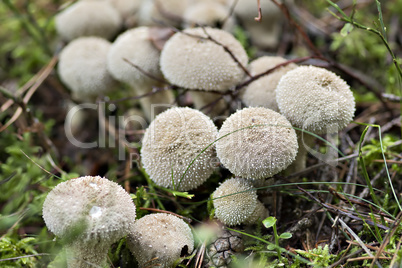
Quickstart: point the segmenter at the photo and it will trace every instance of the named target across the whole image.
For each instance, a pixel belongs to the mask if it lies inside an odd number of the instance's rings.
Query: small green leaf
[[[275,225],[276,223],[276,218],[271,216],[272,217],[269,217],[262,221],[263,225],[267,228],[269,228]]]
[[[279,236],[279,238],[284,239],[290,239],[292,236],[292,234],[287,232],[283,233]]]
[[[276,246],[275,248],[275,244],[269,244],[267,247],[268,250],[275,250]]]
[[[349,34],[351,33],[351,32],[354,28],[352,24],[350,23],[346,23],[343,27],[340,32],[341,36],[345,37]]]

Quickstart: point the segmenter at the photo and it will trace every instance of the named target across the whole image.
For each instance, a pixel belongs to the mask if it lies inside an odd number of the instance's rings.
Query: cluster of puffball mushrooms
[[[259,198],[253,184],[282,172],[303,170],[306,162],[306,148],[314,140],[302,131],[320,134],[341,130],[352,120],[355,109],[353,94],[345,81],[331,71],[313,66],[299,66],[281,57],[263,56],[250,62],[246,51],[231,33],[239,20],[254,44],[261,48],[272,47],[277,44],[281,14],[277,7],[269,1],[262,1],[263,20],[259,23],[254,20],[257,9],[247,0],[239,0],[234,11],[234,16],[230,16],[232,0],[188,0],[80,0],[67,7],[56,16],[56,27],[61,39],[67,43],[59,57],[58,72],[60,79],[71,91],[76,102],[93,102],[99,97],[117,90],[125,83],[131,90],[128,96],[152,93],[154,89],[168,86],[187,90],[194,107],[175,107],[157,110],[157,115],[152,114],[151,104],[174,104],[175,98],[172,90],[161,90],[139,100],[143,115],[150,123],[142,138],[141,157],[142,166],[153,182],[160,186],[180,191],[192,191],[206,181],[216,169],[218,162],[234,176],[222,182],[212,195],[216,218],[226,226],[256,224],[270,214]],[[141,267],[171,267],[178,258],[194,250],[194,238],[189,225],[178,217],[165,213],[153,213],[136,220],[136,209],[131,197],[121,186],[105,178],[86,176],[60,183],[48,194],[43,207],[43,217],[49,230],[64,241],[68,267],[107,266],[107,254],[111,245],[127,235],[128,246]],[[249,81],[240,91],[239,97],[244,107],[227,117],[219,129],[213,119],[199,110],[217,99],[217,93],[233,92],[244,81]],[[226,99],[222,98],[212,106],[212,115],[221,115]],[[284,65],[258,79],[252,78],[278,65]],[[162,36],[160,41],[155,35]]]

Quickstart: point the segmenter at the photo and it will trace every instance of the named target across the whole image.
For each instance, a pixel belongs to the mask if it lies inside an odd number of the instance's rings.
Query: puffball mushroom
[[[256,190],[253,190],[252,184],[246,180],[241,178],[234,178],[224,181],[212,194],[214,209],[215,207],[215,216],[223,223],[229,226],[238,225],[244,222],[251,217],[257,206],[257,195]]]
[[[355,102],[353,94],[348,84],[341,78],[334,73],[323,68],[312,66],[300,66],[295,69],[285,74],[280,80],[276,89],[276,99],[281,113],[295,126],[318,134],[329,133],[333,133],[343,128],[352,121],[355,110]]]
[[[140,267],[172,267],[174,263],[178,258],[183,257],[183,254],[191,254],[194,248],[194,239],[190,227],[180,218],[170,214],[164,213],[157,213],[147,215],[136,221],[128,237],[128,246],[138,262]]]
[[[122,18],[119,13],[111,4],[106,1],[89,0],[85,1],[78,1],[57,14],[55,18],[56,29],[58,34],[67,42],[82,36],[98,36],[107,39],[111,39],[120,29],[122,25]]]
[[[128,30],[118,36],[112,45],[107,57],[107,67],[112,76],[119,81],[129,84],[133,90],[138,95],[142,95],[151,92],[154,87],[160,87],[164,86],[163,84],[140,71],[129,63],[131,62],[150,75],[158,79],[164,80],[159,67],[160,52],[153,44],[150,38],[150,28],[144,26]],[[152,119],[153,112],[157,114],[166,109],[167,106],[174,102],[174,97],[171,91],[162,91],[152,95],[140,99],[141,106],[148,120]],[[154,111],[151,110],[153,104],[163,104]],[[125,61],[126,58],[130,62]]]
[[[335,133],[344,127],[352,121],[355,110],[355,102],[353,94],[348,84],[341,78],[334,73],[323,68],[312,66],[301,66],[288,72],[281,78],[276,89],[276,99],[281,113],[296,127],[312,132],[316,134]],[[294,170],[299,171],[305,167],[305,157],[307,152],[305,146],[311,144],[313,136],[299,134],[299,140],[303,141],[303,145],[300,141],[300,148]]]
[[[110,246],[121,238],[128,234],[129,230],[133,227],[136,214],[135,206],[130,196],[120,185],[105,178],[86,176],[59,183],[47,196],[43,205],[43,217],[47,227],[52,233],[66,241],[65,247],[67,255],[68,267],[81,267],[106,266],[107,254]]]
[[[113,89],[116,84],[116,82],[107,70],[106,63],[107,55],[111,46],[110,42],[104,39],[97,37],[80,37],[69,43],[60,53],[58,67],[58,74],[61,80],[73,93],[73,97],[78,100],[84,101],[89,100],[93,101],[99,95],[104,94]]]
[[[146,130],[142,141],[141,156],[142,163],[145,170],[156,184],[164,187],[173,188],[172,179],[174,182],[174,187],[180,191],[186,191],[196,188],[209,178],[215,167],[213,164],[215,154],[214,147],[209,145],[215,141],[217,134],[217,128],[209,117],[197,110],[186,107],[171,108],[160,114],[154,119]]]
[[[276,102],[276,97],[275,90],[278,83],[281,77],[290,70],[294,69],[298,66],[293,63],[289,64],[278,68],[269,74],[262,77],[254,81],[244,88],[242,92],[241,99],[247,106],[256,107],[263,107],[271,109],[278,112],[279,110],[278,106]],[[258,58],[251,62],[248,67],[250,74],[254,76],[263,73],[279,64],[286,62],[287,60],[281,57],[271,56],[265,56]]]
[[[160,64],[162,72],[166,78],[173,84],[188,89],[194,89],[224,91],[233,87],[242,80],[245,74],[243,69],[239,65],[225,49],[222,45],[226,46],[236,58],[242,66],[246,66],[248,59],[246,52],[242,46],[230,33],[217,29],[207,27],[203,28],[197,28],[187,29],[182,32],[175,33],[166,43],[161,53]],[[208,35],[221,44],[221,45],[207,39]]]
[[[217,155],[222,164],[233,174],[240,177],[252,179],[264,179],[273,176],[288,167],[295,159],[298,149],[297,138],[296,134],[289,121],[282,115],[272,110],[261,107],[251,107],[239,110],[225,120],[218,134],[218,140],[216,144]]]

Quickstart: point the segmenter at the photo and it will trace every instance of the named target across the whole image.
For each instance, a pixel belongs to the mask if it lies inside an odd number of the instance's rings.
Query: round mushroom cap
[[[95,0],[91,1],[78,1],[56,15],[55,19],[56,29],[59,35],[67,42],[82,36],[98,36],[106,39],[110,39],[118,32],[122,25],[122,19],[118,11],[109,3],[105,1],[99,1]]]
[[[99,243],[101,240],[111,244],[126,235],[133,226],[135,220],[136,212],[135,206],[130,196],[120,185],[105,178],[99,177],[86,176],[59,183],[47,196],[43,205],[43,217],[47,227],[52,232],[57,236],[65,238],[75,230],[79,229],[80,233],[74,240],[82,240],[83,242],[94,241]]]
[[[353,94],[348,84],[341,78],[334,73],[323,68],[312,66],[300,66],[284,75],[279,82],[276,91],[276,99],[281,113],[296,127],[319,134],[337,132],[351,122],[353,118],[355,110],[355,102]]]
[[[217,132],[217,128],[209,117],[197,110],[186,107],[175,107],[167,110],[157,116],[146,130],[142,141],[141,158],[143,166],[150,177],[156,184],[165,187],[173,188],[172,180],[174,180],[174,188],[180,191],[186,191],[196,188],[209,178],[215,168],[214,163],[215,152],[213,146],[207,147],[216,140]],[[196,161],[192,162],[196,157]]]
[[[289,64],[278,68],[269,74],[262,77],[254,81],[247,86],[242,93],[241,98],[244,103],[248,106],[253,107],[263,107],[271,109],[278,112],[279,110],[278,106],[276,102],[276,97],[275,90],[278,83],[280,79],[284,74],[293,69],[297,67],[297,65],[293,63]],[[254,76],[263,73],[279,64],[286,62],[287,60],[281,57],[269,56],[265,56],[258,58],[250,63],[248,69],[250,73]]]
[[[257,194],[255,189],[254,191],[251,183],[244,179],[238,178],[233,178],[225,181],[214,191],[212,195],[214,208],[215,208],[215,216],[223,223],[229,226],[237,225],[242,223],[251,216],[257,205]]]
[[[107,57],[107,68],[115,79],[128,84],[134,87],[145,84],[153,83],[153,84],[157,83],[155,80],[147,76],[123,59],[126,59],[134,64],[147,73],[155,77],[162,78],[162,74],[159,67],[160,52],[152,43],[149,36],[149,28],[144,26],[128,30],[117,37],[111,47]]]
[[[261,107],[252,107],[239,110],[225,120],[218,134],[218,140],[216,144],[216,149],[218,157],[223,165],[233,174],[240,177],[252,179],[264,179],[273,176],[288,167],[295,159],[298,149],[297,136],[289,121],[282,115],[272,110]]]
[[[243,67],[247,65],[248,59],[246,52],[240,43],[229,33],[222,30],[207,27],[205,28],[197,28],[187,29],[183,32],[179,32],[173,35],[166,43],[161,53],[160,64],[162,72],[171,83],[184,88],[190,89],[219,90],[223,91],[232,88],[243,79],[245,73],[241,67],[225,49],[223,46],[227,47]],[[207,39],[208,35],[221,44],[221,45]]]
[[[98,37],[80,37],[69,43],[60,53],[58,67],[58,74],[63,83],[69,87],[77,98],[90,99],[94,97],[105,93],[113,89],[116,82],[106,69],[106,62],[107,54],[110,48],[111,44],[109,41]]]
[[[165,213],[156,213],[147,215],[136,221],[128,237],[128,246],[141,267],[152,267],[156,266],[161,267],[171,267],[178,258],[182,257],[182,254],[190,254],[194,248],[194,239],[190,227],[181,219],[173,215]]]

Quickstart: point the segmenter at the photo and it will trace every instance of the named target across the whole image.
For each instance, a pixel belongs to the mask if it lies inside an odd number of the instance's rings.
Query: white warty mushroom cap
[[[217,44],[210,40],[204,39],[208,36],[204,33],[204,29],[214,40],[227,47],[242,65],[245,67],[248,61],[248,57],[242,45],[229,33],[222,30],[207,27],[205,28],[197,28],[187,29],[182,33],[176,33],[167,41],[161,53],[160,64],[162,72],[171,83],[184,88],[191,89],[216,90],[227,90],[233,87],[242,80],[244,76],[244,72],[239,65],[222,46]]]
[[[58,66],[58,74],[63,83],[69,87],[78,98],[89,98],[103,94],[113,89],[116,82],[106,69],[106,58],[111,45],[110,41],[97,37],[81,37],[71,42],[61,51]]]
[[[175,261],[179,258],[182,253],[189,254],[194,250],[194,239],[190,227],[181,219],[173,215],[165,213],[156,213],[147,215],[136,221],[132,230],[128,237],[128,246],[138,262],[143,267],[155,267],[151,265],[162,265],[156,267],[171,267]],[[155,260],[150,261],[155,258]]]
[[[150,177],[156,184],[165,187],[173,188],[172,179],[173,178],[176,189],[181,191],[185,191],[193,189],[197,187],[207,180],[212,173],[214,168],[213,162],[215,154],[214,147],[211,146],[203,152],[202,151],[216,139],[217,133],[217,128],[209,117],[197,110],[186,107],[176,107],[168,110],[158,115],[145,132],[142,143],[141,156],[143,166]],[[198,156],[198,157],[190,167],[187,166]],[[182,178],[187,168],[189,169],[182,180]]]
[[[106,243],[113,243],[127,234],[134,224],[136,213],[135,206],[130,196],[120,185],[105,178],[88,176],[61,182],[48,194],[43,205],[43,218],[49,230],[59,237],[65,237],[76,228],[83,228],[82,233],[74,240],[81,240],[85,242],[93,241],[97,243],[102,240]]]
[[[276,99],[281,113],[296,127],[301,128],[319,134],[337,132],[351,122],[353,118],[355,110],[355,102],[352,91],[346,82],[334,73],[323,68],[312,66],[300,66],[284,75],[279,82],[276,91]]]
[[[67,42],[82,36],[98,36],[107,39],[112,38],[119,30],[122,25],[122,19],[118,11],[109,3],[105,1],[97,1],[78,1],[56,15],[55,20],[56,28],[59,35]]]
[[[159,67],[160,52],[152,43],[150,39],[148,27],[143,26],[125,31],[125,32],[118,36],[112,45],[107,57],[107,68],[115,79],[128,84],[134,87],[148,83],[156,84],[156,81],[144,74],[129,63],[124,60],[125,59],[133,63],[146,72],[158,78],[162,78],[162,74]]]
[[[297,67],[297,65],[293,63],[289,64],[276,69],[273,72],[258,79],[249,84],[244,90],[241,97],[243,101],[247,106],[256,107],[263,107],[271,109],[278,112],[279,110],[278,106],[276,102],[276,97],[275,90],[278,83],[280,79],[284,74],[293,69]],[[263,73],[279,64],[286,62],[287,60],[281,57],[267,56],[262,57],[258,58],[250,63],[248,68],[250,73],[254,76]]]
[[[225,181],[216,189],[212,195],[214,208],[215,208],[215,215],[220,221],[229,226],[237,225],[242,223],[250,217],[256,208],[257,204],[257,194],[253,187],[251,183],[244,179],[238,178],[233,178]]]
[[[297,136],[289,121],[282,115],[272,110],[261,107],[253,107],[240,110],[233,114],[225,120],[218,134],[218,140],[216,144],[217,155],[221,163],[233,174],[240,177],[252,179],[262,179],[270,177],[280,172],[290,165],[295,159],[298,149]]]

